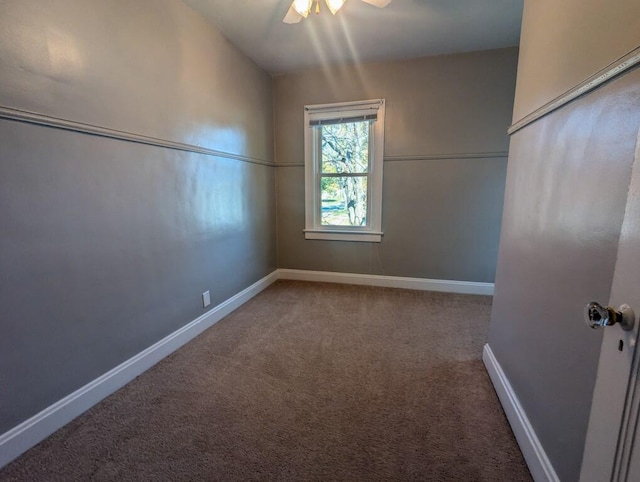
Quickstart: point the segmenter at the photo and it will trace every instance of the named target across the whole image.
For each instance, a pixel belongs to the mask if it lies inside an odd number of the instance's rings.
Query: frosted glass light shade
[[[307,17],[310,11],[312,6],[313,0],[294,0],[292,5],[295,11],[305,18]]]
[[[336,15],[335,14],[344,4],[346,0],[326,0],[327,7],[328,7],[332,14]]]

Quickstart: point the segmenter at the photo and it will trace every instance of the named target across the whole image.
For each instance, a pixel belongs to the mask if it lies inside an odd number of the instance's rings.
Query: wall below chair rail
[[[151,9],[146,2],[66,0],[51,1],[10,0],[0,3],[0,141],[0,253],[0,434],[10,429],[172,333],[209,310],[202,308],[201,293],[210,289],[213,307],[276,269],[274,169],[272,165],[271,80],[189,7],[176,0],[156,0]],[[35,112],[31,121],[18,121],[5,114],[17,110]]]

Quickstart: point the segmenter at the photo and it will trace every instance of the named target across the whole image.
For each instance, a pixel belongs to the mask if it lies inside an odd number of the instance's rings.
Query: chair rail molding
[[[75,121],[0,105],[0,119],[4,119],[70,131],[90,135],[104,137],[112,139],[195,153],[273,167],[273,162],[195,145],[164,139],[144,135]]]
[[[638,47],[607,66],[574,87],[527,115],[509,127],[508,134],[512,135],[540,118],[557,110],[581,96],[597,88],[603,84],[621,75],[636,66],[640,64],[640,47]]]

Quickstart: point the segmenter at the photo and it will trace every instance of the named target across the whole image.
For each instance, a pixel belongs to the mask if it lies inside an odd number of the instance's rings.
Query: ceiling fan
[[[315,1],[315,12],[317,15],[320,11],[320,0],[293,0],[292,4],[283,20],[284,23],[292,24],[300,22],[302,18],[306,18],[313,9],[313,5]],[[325,0],[327,6],[333,15],[343,6],[346,0]],[[362,0],[362,1],[380,8],[386,7],[392,0]]]

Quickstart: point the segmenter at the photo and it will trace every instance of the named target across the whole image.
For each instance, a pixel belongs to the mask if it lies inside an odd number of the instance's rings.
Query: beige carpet
[[[42,481],[109,480],[334,480],[531,481],[529,474],[480,359],[488,327],[491,297],[485,297],[342,285],[279,281],[208,331],[0,471],[0,480]]]

